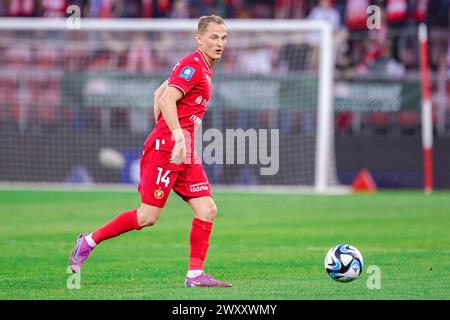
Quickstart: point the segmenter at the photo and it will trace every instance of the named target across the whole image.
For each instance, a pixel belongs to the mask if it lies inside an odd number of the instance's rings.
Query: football
[[[340,244],[331,248],[326,255],[324,265],[325,263],[325,269],[328,275],[334,280],[340,282],[350,282],[358,278],[362,272],[363,266],[363,258],[359,250],[355,247],[348,244]]]

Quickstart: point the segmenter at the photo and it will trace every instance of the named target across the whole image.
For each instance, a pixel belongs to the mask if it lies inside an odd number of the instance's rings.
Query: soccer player
[[[203,271],[205,259],[207,254],[213,223],[217,213],[217,208],[211,196],[210,184],[194,148],[194,130],[200,123],[206,111],[211,94],[211,66],[221,57],[227,42],[227,29],[221,17],[212,15],[201,17],[198,22],[198,29],[196,34],[197,50],[179,61],[175,66],[170,76],[154,93],[154,113],[156,121],[155,127],[146,140],[140,166],[140,181],[138,189],[141,196],[141,204],[139,208],[121,213],[112,220],[92,233],[83,233],[78,236],[75,246],[70,255],[70,265],[73,272],[78,272],[95,247],[103,241],[132,230],[138,230],[155,224],[172,189],[190,205],[194,214],[190,234],[190,252],[188,270],[184,285],[188,287],[231,287],[230,283],[218,281]]]

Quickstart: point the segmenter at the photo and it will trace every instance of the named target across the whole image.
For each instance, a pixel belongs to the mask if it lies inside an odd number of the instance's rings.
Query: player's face
[[[225,48],[227,41],[227,32],[226,27],[222,24],[210,23],[207,28],[206,34],[201,35],[197,34],[197,42],[199,47],[202,51],[207,57],[210,62],[220,59],[223,52]]]

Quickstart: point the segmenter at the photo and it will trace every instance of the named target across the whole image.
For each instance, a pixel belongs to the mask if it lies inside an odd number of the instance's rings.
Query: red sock
[[[98,244],[103,241],[117,236],[123,233],[133,230],[140,230],[141,228],[138,223],[137,218],[137,209],[121,213],[112,220],[97,230],[92,234],[92,239]]]
[[[194,218],[192,224],[190,235],[190,251],[189,270],[203,270],[204,263],[209,245],[210,234],[211,234],[213,223],[204,221]]]

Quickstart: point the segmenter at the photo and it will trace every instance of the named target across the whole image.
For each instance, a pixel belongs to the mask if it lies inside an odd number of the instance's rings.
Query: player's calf
[[[81,268],[91,253],[94,247],[103,241],[133,230],[139,230],[144,227],[154,225],[159,216],[160,208],[143,204],[138,210],[134,210],[126,211],[118,215],[113,219],[92,233],[85,233],[78,236],[77,241],[70,255],[70,265],[73,272],[79,272]]]

